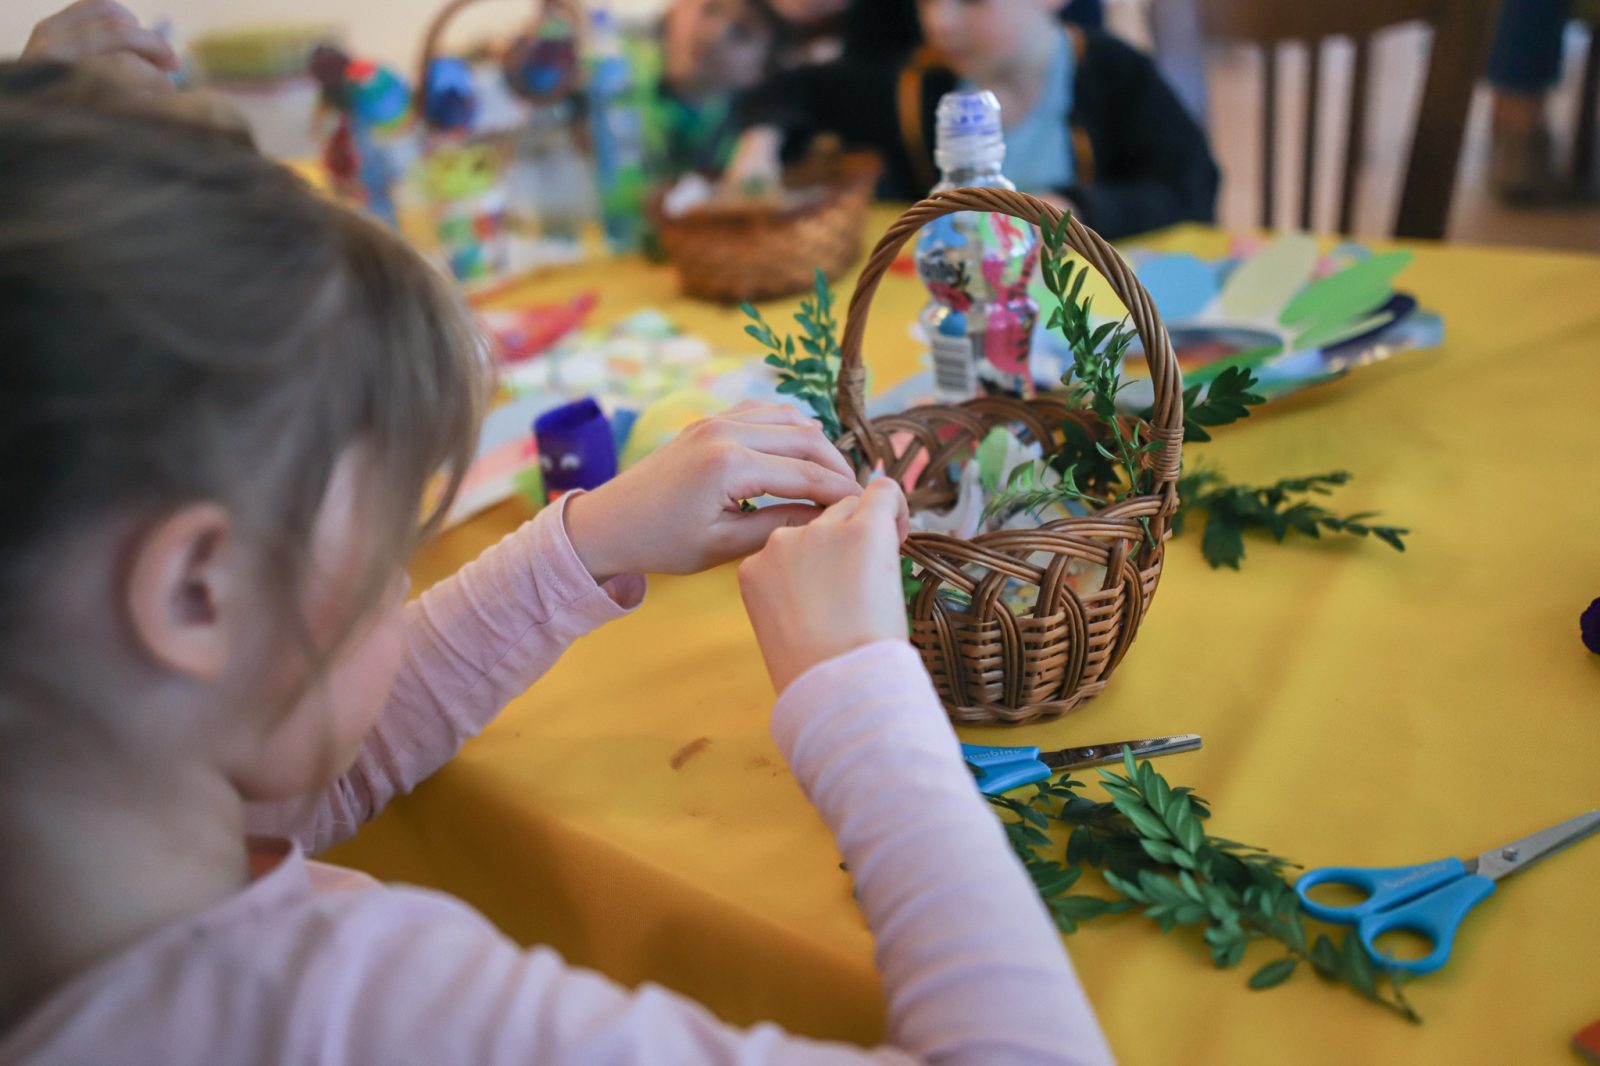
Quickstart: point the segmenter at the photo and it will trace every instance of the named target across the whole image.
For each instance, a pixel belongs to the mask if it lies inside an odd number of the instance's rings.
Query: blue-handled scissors
[[[1195,733],[1173,736],[1043,752],[1036,746],[986,746],[962,744],[964,758],[976,777],[979,788],[984,794],[995,795],[1047,778],[1056,771],[1113,763],[1122,759],[1124,747],[1131,749],[1136,759],[1196,750],[1201,747],[1201,737]]]
[[[1387,868],[1331,867],[1309,870],[1298,878],[1294,889],[1307,913],[1324,921],[1355,926],[1360,942],[1374,962],[1386,968],[1422,975],[1440,969],[1449,957],[1457,929],[1471,908],[1495,891],[1496,882],[1600,830],[1600,810],[1594,810],[1465,861],[1452,857],[1418,865]],[[1374,941],[1383,934],[1395,930],[1409,931],[1430,940],[1434,950],[1420,959],[1400,959],[1379,951]],[[1309,890],[1319,884],[1338,884],[1364,891],[1369,897],[1355,906],[1333,906],[1310,899]]]

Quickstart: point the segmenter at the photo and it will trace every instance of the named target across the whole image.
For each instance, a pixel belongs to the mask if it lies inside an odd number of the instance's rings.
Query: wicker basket
[[[1100,237],[1073,219],[1066,228],[1065,243],[1106,278],[1126,308],[1148,354],[1156,403],[1148,438],[1165,444],[1148,463],[1155,479],[1152,493],[1129,498],[1090,515],[1047,522],[1035,529],[983,532],[968,541],[937,533],[912,533],[902,548],[922,586],[909,602],[912,638],[951,717],[959,724],[1022,724],[1053,718],[1098,695],[1132,642],[1157,587],[1171,517],[1176,509],[1182,438],[1182,379],[1170,341],[1148,295],[1116,252]],[[904,213],[875,246],[853,294],[844,331],[838,402],[844,432],[837,444],[863,475],[879,463],[907,488],[912,511],[948,508],[958,497],[952,465],[968,458],[985,435],[995,426],[1020,426],[1019,435],[1039,442],[1047,457],[1060,447],[1067,406],[1059,397],[1023,400],[990,397],[953,405],[926,406],[869,421],[865,417],[861,345],[872,296],[901,247],[932,219],[961,210],[1000,212],[1028,222],[1058,221],[1062,212],[1026,194],[993,189],[960,189],[927,198]],[[1018,614],[1001,599],[1010,578],[1038,589],[1032,609]],[[1090,589],[1075,588],[1073,578],[1087,568],[1105,573]],[[945,588],[970,596],[971,608],[959,609],[938,594]],[[1092,431],[1105,428],[1093,415],[1074,411],[1070,416]],[[906,484],[907,471],[926,458],[913,484]]]
[[[811,290],[817,267],[834,280],[858,259],[880,163],[872,153],[848,153],[812,161],[785,173],[785,189],[819,189],[819,195],[787,209],[760,203],[706,207],[671,218],[662,210],[660,196],[652,200],[650,213],[659,233],[663,251],[678,273],[683,291],[689,296],[726,303],[775,299]]]

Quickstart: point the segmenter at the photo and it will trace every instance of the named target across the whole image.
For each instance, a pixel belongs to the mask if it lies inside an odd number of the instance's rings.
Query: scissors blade
[[[1185,734],[1165,737],[1126,741],[1110,744],[1065,749],[1039,754],[1039,760],[1052,769],[1072,769],[1113,763],[1121,760],[1124,747],[1130,748],[1136,758],[1151,757],[1198,750],[1201,746],[1201,737],[1197,734]]]
[[[1470,871],[1492,880],[1499,880],[1589,836],[1600,831],[1600,810],[1594,810],[1482,854],[1467,864]]]

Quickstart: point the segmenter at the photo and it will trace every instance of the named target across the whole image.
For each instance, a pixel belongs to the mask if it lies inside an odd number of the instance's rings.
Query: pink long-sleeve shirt
[[[511,698],[527,689],[574,640],[638,604],[645,587],[637,575],[596,586],[564,533],[563,508],[556,505],[408,607],[406,657],[388,705],[350,771],[314,802],[254,810],[252,830],[278,837],[276,864],[227,901],[167,927],[77,976],[0,1038],[0,1063],[207,1066],[265,1063],[452,1064],[793,1063],[1109,1063],[1111,1056],[1054,927],[963,765],[957,744],[916,655],[904,643],[876,643],[818,666],[792,684],[774,709],[772,732],[795,776],[835,836],[856,882],[859,905],[873,932],[888,1005],[889,1044],[871,1049],[808,1040],[766,1023],[742,1030],[726,1025],[697,1003],[650,984],[631,991],[595,973],[569,966],[550,948],[520,948],[465,904],[437,892],[382,885],[365,875],[308,860],[440,767]]]

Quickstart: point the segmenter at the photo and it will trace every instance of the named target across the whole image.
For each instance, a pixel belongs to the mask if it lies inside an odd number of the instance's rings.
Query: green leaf
[[[1174,859],[1174,853],[1172,845],[1155,840],[1145,839],[1140,842],[1142,847],[1150,857],[1161,863],[1172,864]]]
[[[1170,832],[1165,825],[1155,814],[1144,807],[1119,802],[1118,807],[1145,837],[1160,840],[1171,840]]]
[[[1066,860],[1069,864],[1076,865],[1085,861],[1091,849],[1091,831],[1085,825],[1077,825],[1069,836],[1066,851]]]
[[[1149,895],[1136,885],[1108,870],[1102,873],[1103,878],[1109,886],[1127,898],[1135,902],[1142,903],[1149,902]]]
[[[1238,525],[1213,512],[1207,520],[1202,537],[1202,553],[1209,564],[1214,568],[1225,566],[1237,570],[1244,555],[1242,531]]]
[[[1058,914],[1065,914],[1076,921],[1090,920],[1110,912],[1115,908],[1114,902],[1096,897],[1079,895],[1063,897],[1049,902],[1050,909]]]
[[[1338,950],[1327,936],[1319,934],[1314,942],[1312,953],[1312,963],[1317,972],[1328,977],[1338,977],[1341,970],[1341,958]]]
[[[1342,963],[1341,972],[1346,982],[1355,987],[1365,995],[1372,996],[1376,995],[1376,973],[1356,933],[1352,931],[1344,937],[1340,952]]]
[[[1047,834],[1032,825],[1022,823],[1017,834],[1019,838],[1036,847],[1043,847],[1050,845],[1050,839]]]
[[[1298,960],[1292,957],[1286,957],[1267,964],[1255,972],[1249,980],[1248,985],[1252,990],[1264,990],[1280,984],[1292,975],[1298,964]]]
[[[1150,763],[1146,761],[1142,768],[1148,771],[1148,782],[1141,782],[1147,803],[1156,813],[1164,819],[1172,830],[1175,838],[1179,837],[1179,827],[1173,824],[1173,811],[1178,808],[1186,807],[1186,804],[1171,804],[1172,797],[1170,788],[1163,777],[1150,768]]]

